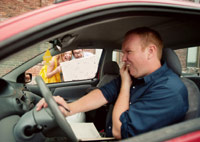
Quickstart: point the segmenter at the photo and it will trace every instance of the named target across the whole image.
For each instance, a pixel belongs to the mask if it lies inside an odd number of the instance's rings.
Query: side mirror
[[[30,73],[22,73],[19,77],[18,75],[17,82],[20,83],[30,83],[32,80],[32,74]]]
[[[30,83],[32,80],[32,74],[30,73],[25,73],[25,83]]]

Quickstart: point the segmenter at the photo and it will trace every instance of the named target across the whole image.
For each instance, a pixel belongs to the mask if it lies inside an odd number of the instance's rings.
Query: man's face
[[[78,50],[73,50],[74,57],[77,58],[82,58],[83,57],[83,53],[82,49],[76,49]]]
[[[148,56],[147,49],[142,50],[141,41],[139,36],[135,34],[130,34],[132,35],[127,36],[124,41],[122,45],[123,57],[122,59],[125,64],[128,68],[130,75],[136,78],[145,77],[143,76],[147,75],[147,71],[145,67],[147,63],[147,58]]]

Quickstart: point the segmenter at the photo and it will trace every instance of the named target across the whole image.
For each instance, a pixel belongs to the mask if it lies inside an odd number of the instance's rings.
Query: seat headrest
[[[172,69],[176,74],[180,76],[182,71],[182,69],[180,61],[177,55],[174,51],[175,50],[173,50],[169,48],[163,48],[162,61],[165,61],[167,63],[168,67]]]
[[[119,75],[119,67],[117,63],[118,62],[113,61],[109,61],[105,63],[104,68],[103,74],[110,74],[115,75]]]

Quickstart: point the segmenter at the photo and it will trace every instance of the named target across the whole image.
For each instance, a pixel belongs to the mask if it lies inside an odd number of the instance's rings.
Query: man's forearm
[[[112,118],[113,123],[113,127],[112,132],[114,137],[118,139],[121,139],[121,124],[122,126],[120,119],[121,114],[127,110],[129,109],[129,96],[130,98],[129,92],[129,88],[123,87],[120,90],[120,92],[116,102],[114,106]]]
[[[71,112],[71,114],[74,114],[80,112],[84,112],[99,108],[100,107],[107,103],[107,101],[100,90],[98,89],[96,89],[92,91],[83,97],[76,101],[69,104],[69,108]]]

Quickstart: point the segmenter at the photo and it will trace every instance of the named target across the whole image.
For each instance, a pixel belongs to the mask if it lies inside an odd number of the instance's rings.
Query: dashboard
[[[17,115],[21,116],[22,115],[33,108],[40,98],[36,95],[33,93],[27,90],[25,85],[21,83],[10,82],[0,78],[0,109],[1,107],[0,116],[0,120],[8,116],[13,115]]]

